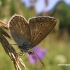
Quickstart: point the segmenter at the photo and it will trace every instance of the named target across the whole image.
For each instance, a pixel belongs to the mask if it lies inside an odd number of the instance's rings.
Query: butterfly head
[[[23,54],[24,52],[30,54],[28,55],[33,54],[34,54],[34,51],[33,50],[28,47],[30,46],[24,45],[23,46],[19,46],[20,49]]]

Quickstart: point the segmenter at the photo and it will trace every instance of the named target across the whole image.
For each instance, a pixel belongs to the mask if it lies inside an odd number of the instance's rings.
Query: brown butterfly
[[[15,14],[14,16],[11,16],[13,17],[9,20],[8,24],[11,34],[13,38],[16,42],[18,45],[18,46],[22,52],[28,52],[29,54],[32,53],[31,49],[33,48],[41,42],[52,30],[56,24],[56,22],[55,18],[48,16],[41,16],[33,17],[28,20],[28,23],[26,20],[23,16]]]

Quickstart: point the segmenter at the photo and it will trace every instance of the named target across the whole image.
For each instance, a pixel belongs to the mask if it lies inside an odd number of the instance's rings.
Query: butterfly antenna
[[[44,66],[44,64],[38,55],[35,53],[39,59],[43,66]]]

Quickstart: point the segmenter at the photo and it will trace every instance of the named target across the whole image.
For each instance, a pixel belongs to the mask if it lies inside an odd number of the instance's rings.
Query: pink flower
[[[34,52],[34,54],[28,54],[28,56],[30,63],[34,63],[38,61],[39,59],[40,57],[40,59],[44,58],[45,54],[46,54],[46,50],[41,48],[37,46],[33,48]]]

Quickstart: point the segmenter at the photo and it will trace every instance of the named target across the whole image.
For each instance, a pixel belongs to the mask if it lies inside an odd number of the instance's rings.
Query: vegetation
[[[31,64],[28,60],[27,56],[25,55],[21,56],[21,57],[23,60],[28,70],[36,70],[34,69],[39,70],[70,70],[70,66],[60,66],[57,64],[70,64],[70,35],[69,37],[70,31],[70,6],[69,6],[62,1],[58,3],[51,11],[47,12],[50,16],[54,16],[55,17],[57,21],[57,26],[56,24],[55,30],[52,30],[54,31],[50,33],[39,45],[41,47],[46,49],[47,51],[47,53],[43,60],[42,60],[45,66],[42,66],[41,62],[40,61],[34,64]],[[19,1],[21,0],[0,0],[0,20],[5,21],[7,23],[10,18],[13,14],[21,14],[23,16],[27,19],[34,16],[37,16],[38,14],[37,15],[33,7],[29,8],[26,8],[24,4]],[[0,43],[0,70],[15,70],[14,66],[12,62],[5,52],[3,47]],[[14,44],[15,42],[13,40],[9,40],[8,38],[8,40],[10,44]],[[15,48],[18,53],[17,49],[18,51],[19,49],[17,48],[17,44],[16,46],[14,45],[13,47]],[[22,68],[21,66],[22,70],[24,70],[23,66]],[[7,31],[8,33],[10,32],[8,31]]]

